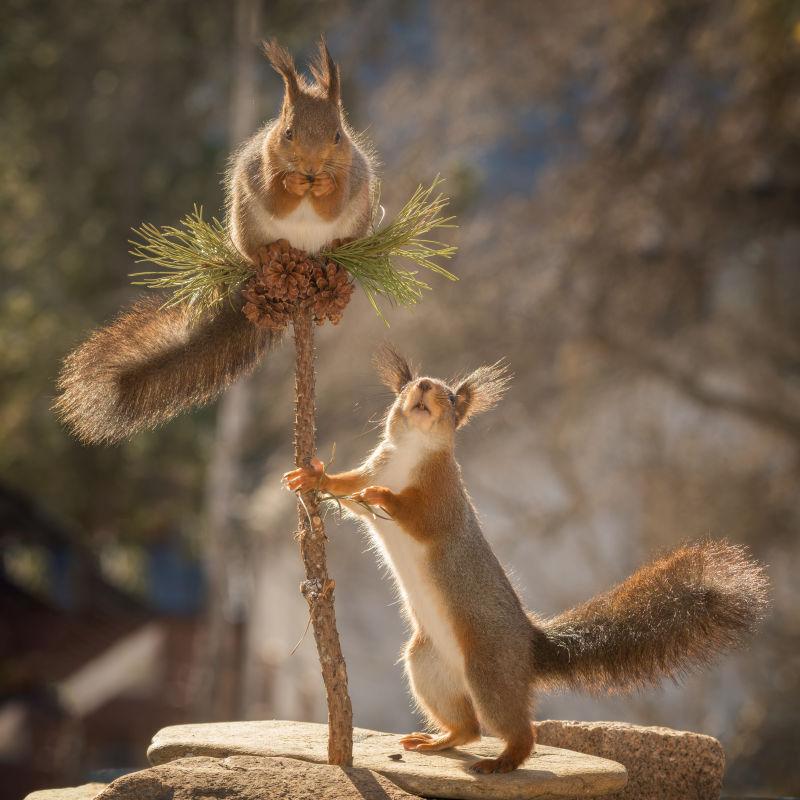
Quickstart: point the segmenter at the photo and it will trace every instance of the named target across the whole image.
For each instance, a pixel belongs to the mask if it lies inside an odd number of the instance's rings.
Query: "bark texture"
[[[329,577],[326,559],[326,535],[314,493],[305,493],[298,499],[299,541],[306,577],[300,589],[308,603],[311,620],[327,696],[328,716],[328,763],[349,767],[352,763],[352,708],[348,691],[346,666],[341,649],[336,623],[334,601],[334,581]],[[298,467],[308,464],[315,452],[315,398],[314,328],[311,309],[297,310],[293,318],[296,360],[295,367],[295,462]]]

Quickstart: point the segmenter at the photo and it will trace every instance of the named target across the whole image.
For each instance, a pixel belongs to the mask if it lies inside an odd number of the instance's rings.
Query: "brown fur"
[[[267,200],[265,204],[276,217],[283,218],[287,216],[297,208],[304,197],[293,188],[292,182],[297,180],[298,176],[294,174],[290,176],[283,176],[279,173],[271,173],[263,177],[267,181],[268,189],[266,196]],[[262,238],[259,234],[254,232],[253,238],[249,241],[247,254],[255,261],[255,252],[263,243]],[[301,179],[306,183],[305,179]]]
[[[58,386],[61,393],[54,406],[65,423],[86,443],[113,442],[164,422],[188,408],[210,401],[239,376],[251,370],[265,353],[271,338],[244,318],[236,302],[199,321],[192,319],[185,308],[159,309],[160,299],[152,298],[137,304],[108,326],[97,331],[65,360]],[[369,227],[374,174],[372,157],[347,126],[340,105],[340,73],[322,40],[312,71],[316,82],[310,83],[297,73],[291,54],[274,41],[264,45],[265,54],[283,79],[286,91],[279,119],[256,134],[234,155],[227,177],[228,230],[236,248],[255,263],[259,247],[280,237],[269,233],[269,220],[288,216],[307,195],[320,218],[332,222],[347,207],[350,222],[331,238],[365,235]],[[284,135],[288,126],[297,133],[290,142]],[[338,145],[333,141],[337,130],[342,136]]]
[[[407,384],[416,377],[416,372],[410,362],[389,343],[384,343],[376,352],[373,357],[373,364],[382,382],[395,394],[399,394]]]
[[[594,691],[625,691],[656,684],[665,677],[678,680],[685,674],[710,663],[718,652],[736,645],[755,627],[767,604],[767,580],[762,567],[752,561],[743,547],[720,541],[703,541],[683,546],[641,568],[621,584],[579,606],[547,620],[530,617],[533,626],[532,659],[538,683],[543,686],[582,688]]]
[[[501,360],[492,365],[483,366],[464,377],[453,382],[455,387],[456,403],[457,427],[464,425],[473,415],[487,411],[494,407],[504,395],[513,376],[509,374],[506,367]]]
[[[427,565],[434,588],[429,602],[443,603],[464,660],[463,693],[410,609],[415,631],[405,651],[406,670],[419,708],[442,734],[412,733],[400,740],[407,749],[436,750],[474,740],[477,721],[507,744],[499,757],[476,762],[471,768],[482,773],[512,771],[528,757],[535,743],[530,720],[533,692],[538,688],[571,687],[593,691],[628,690],[655,683],[666,677],[677,679],[692,669],[709,664],[718,653],[739,643],[756,625],[767,605],[767,582],[763,569],[740,547],[723,541],[688,544],[640,569],[616,588],[552,619],[542,619],[527,612],[486,540],[465,487],[454,455],[455,431],[473,415],[494,405],[507,388],[508,376],[502,365],[481,368],[451,385],[432,378],[418,378],[408,361],[388,346],[375,357],[381,379],[398,395],[387,415],[385,438],[363,466],[346,474],[351,486],[363,485],[355,497],[383,507],[406,534],[427,546]],[[377,472],[374,466],[401,445],[404,432],[412,427],[430,436],[431,452],[418,465],[408,486],[397,492],[381,486],[366,485]],[[302,469],[287,473],[290,488],[306,479]],[[338,476],[327,476],[334,485]]]
[[[184,410],[210,401],[238,377],[252,370],[269,346],[270,336],[254,326],[235,308],[226,303],[212,316],[194,322],[184,308],[160,309],[161,298],[150,297],[139,302],[109,325],[96,331],[66,358],[58,382],[60,393],[54,404],[57,413],[79,439],[88,444],[116,442],[141,430],[162,424]]]
[[[232,157],[226,181],[231,238],[241,253],[253,261],[273,218],[284,219],[307,197],[320,219],[330,222],[340,217],[356,217],[357,221],[351,230],[342,231],[338,238],[364,236],[371,222],[371,200],[375,183],[375,164],[371,149],[348,127],[341,104],[341,83],[338,68],[321,38],[317,58],[309,65],[314,79],[311,83],[299,73],[290,54],[274,40],[264,45],[264,51],[272,66],[283,78],[285,89],[280,115],[250,138]]]
[[[408,749],[432,752],[470,743],[480,738],[480,726],[471,698],[465,693],[452,698],[441,692],[427,690],[422,685],[414,688],[417,702],[426,717],[433,722],[438,729],[445,732],[443,736],[435,737],[428,733],[413,733],[399,740]],[[426,659],[435,658],[431,642],[421,633],[417,632],[408,643],[404,655],[407,664]],[[416,674],[425,674],[423,669]]]
[[[447,526],[451,515],[463,501],[462,497],[451,494],[451,489],[459,485],[458,465],[447,451],[435,453],[419,466],[418,483],[409,486],[399,493],[395,493],[385,487],[373,486],[359,492],[357,496],[369,504],[381,507],[410,535],[419,541],[431,544],[446,538]]]
[[[320,488],[333,494],[339,496],[351,495],[365,487],[366,483],[366,479],[361,471],[357,470],[324,476],[320,484]]]
[[[319,39],[317,56],[310,65],[310,69],[317,85],[325,94],[330,101],[336,103],[340,102],[340,72],[327,47],[324,35]]]
[[[283,79],[287,96],[292,99],[298,96],[302,90],[307,90],[307,86],[301,76],[297,73],[294,60],[288,50],[278,43],[276,38],[261,44],[265,56],[273,68]]]

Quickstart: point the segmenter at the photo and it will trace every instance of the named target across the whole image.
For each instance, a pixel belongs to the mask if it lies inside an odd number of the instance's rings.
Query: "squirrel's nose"
[[[432,388],[432,384],[427,380],[423,380],[419,382],[418,387],[423,393],[428,391]]]
[[[315,179],[315,175],[310,173],[305,173],[304,177],[311,183],[313,183]]]

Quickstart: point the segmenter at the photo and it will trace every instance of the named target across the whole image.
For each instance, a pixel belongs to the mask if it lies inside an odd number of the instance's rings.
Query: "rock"
[[[354,729],[354,765],[383,775],[407,792],[427,797],[456,798],[463,800],[523,800],[546,797],[587,797],[613,793],[625,787],[626,771],[620,764],[604,759],[543,745],[520,769],[505,775],[478,776],[468,771],[467,766],[477,758],[498,754],[502,746],[498,740],[486,737],[478,744],[434,754],[404,752],[398,743],[399,735]],[[281,721],[261,721],[172,726],[158,731],[147,753],[151,763],[158,765],[193,756],[225,757],[239,755],[287,757],[324,765],[327,755],[327,725]]]
[[[27,795],[25,800],[92,800],[108,785],[104,783],[90,783],[75,787],[56,789],[49,789],[36,791]]]
[[[659,727],[645,727],[619,722],[572,722],[548,720],[536,723],[539,742],[558,747],[565,747],[620,762],[626,767],[629,781],[625,790],[614,796],[614,800],[717,800],[720,796],[725,760],[721,744],[711,736]]]
[[[120,777],[107,787],[96,800],[222,800],[359,800],[414,800],[413,796],[401,790],[389,780],[366,769],[351,768],[345,769],[328,765],[312,764],[289,758],[266,758],[250,756],[233,756],[222,759],[204,757],[184,758]]]

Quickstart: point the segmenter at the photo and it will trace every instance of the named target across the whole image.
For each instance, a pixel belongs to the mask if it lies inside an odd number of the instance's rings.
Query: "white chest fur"
[[[463,656],[438,589],[431,579],[428,564],[427,546],[414,538],[393,521],[361,517],[367,521],[373,541],[384,562],[391,572],[404,603],[422,631],[431,641],[439,654],[450,666],[460,672],[463,670]],[[416,438],[413,432],[389,457],[375,475],[375,484],[385,486],[395,492],[399,492],[409,485],[414,471],[427,452],[426,442],[423,437]]]
[[[292,246],[314,253],[333,239],[352,236],[358,219],[351,202],[336,219],[329,221],[322,219],[317,213],[308,198],[304,198],[296,208],[287,216],[280,218],[262,212],[261,217],[262,234],[265,241],[272,241],[282,238],[288,240]]]

